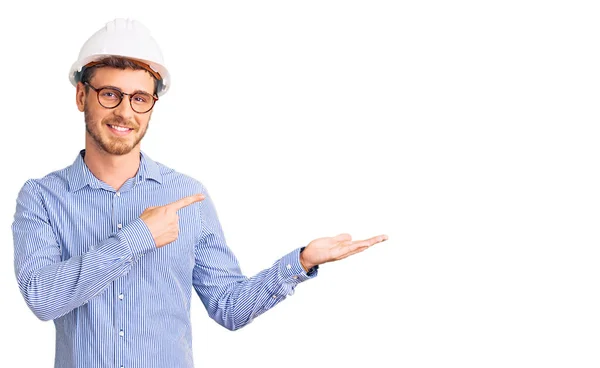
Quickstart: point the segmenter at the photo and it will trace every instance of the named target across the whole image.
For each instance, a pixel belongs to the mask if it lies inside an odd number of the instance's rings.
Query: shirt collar
[[[148,179],[152,179],[162,185],[162,175],[160,171],[159,165],[154,161],[145,153],[142,150],[140,153],[140,168],[137,174],[138,182]]]
[[[74,192],[88,185],[92,188],[99,188],[107,186],[104,183],[95,177],[84,162],[85,149],[82,149],[78,154],[74,162],[70,168],[68,177],[69,191]],[[140,152],[140,166],[136,175],[136,183],[141,182],[148,179],[152,179],[162,185],[162,176],[158,164],[143,152]]]

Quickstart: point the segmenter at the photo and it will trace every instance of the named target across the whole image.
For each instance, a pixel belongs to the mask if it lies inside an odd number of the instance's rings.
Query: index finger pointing
[[[196,195],[187,196],[169,204],[168,206],[176,211],[193,203],[198,202],[206,198],[203,194],[194,194]]]

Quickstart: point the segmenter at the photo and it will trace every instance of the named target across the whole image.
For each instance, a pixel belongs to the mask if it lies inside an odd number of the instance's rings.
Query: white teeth
[[[109,125],[114,129],[120,131],[128,131],[129,129],[130,128],[118,127],[120,126]]]

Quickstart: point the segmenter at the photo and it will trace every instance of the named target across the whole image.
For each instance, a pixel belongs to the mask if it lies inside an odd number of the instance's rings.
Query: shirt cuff
[[[149,229],[145,223],[141,218],[137,218],[137,219],[124,226],[118,235],[125,240],[134,256],[141,256],[150,251],[156,249],[156,245],[153,237]]]
[[[300,262],[300,251],[304,248],[298,248],[286,255],[280,260],[279,271],[280,276],[282,281],[286,283],[293,284],[297,284],[303,281],[316,277],[318,273],[318,266],[311,268],[308,273],[305,271]]]

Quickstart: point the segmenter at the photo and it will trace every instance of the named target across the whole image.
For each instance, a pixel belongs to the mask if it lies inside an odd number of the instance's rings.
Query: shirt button
[[[120,229],[122,228],[122,224],[118,224],[117,226],[119,230]]]
[[[277,298],[277,295],[273,295],[272,298],[275,299]]]
[[[298,279],[298,276],[293,276],[293,279]]]
[[[286,267],[288,270],[291,269],[291,265],[289,264],[288,263]]]
[[[119,336],[123,337],[124,335],[124,331],[122,330],[119,331]]]
[[[120,196],[120,192],[117,191],[116,194],[116,196]]]
[[[119,294],[118,297],[119,300],[123,300],[124,296],[123,294]]]

